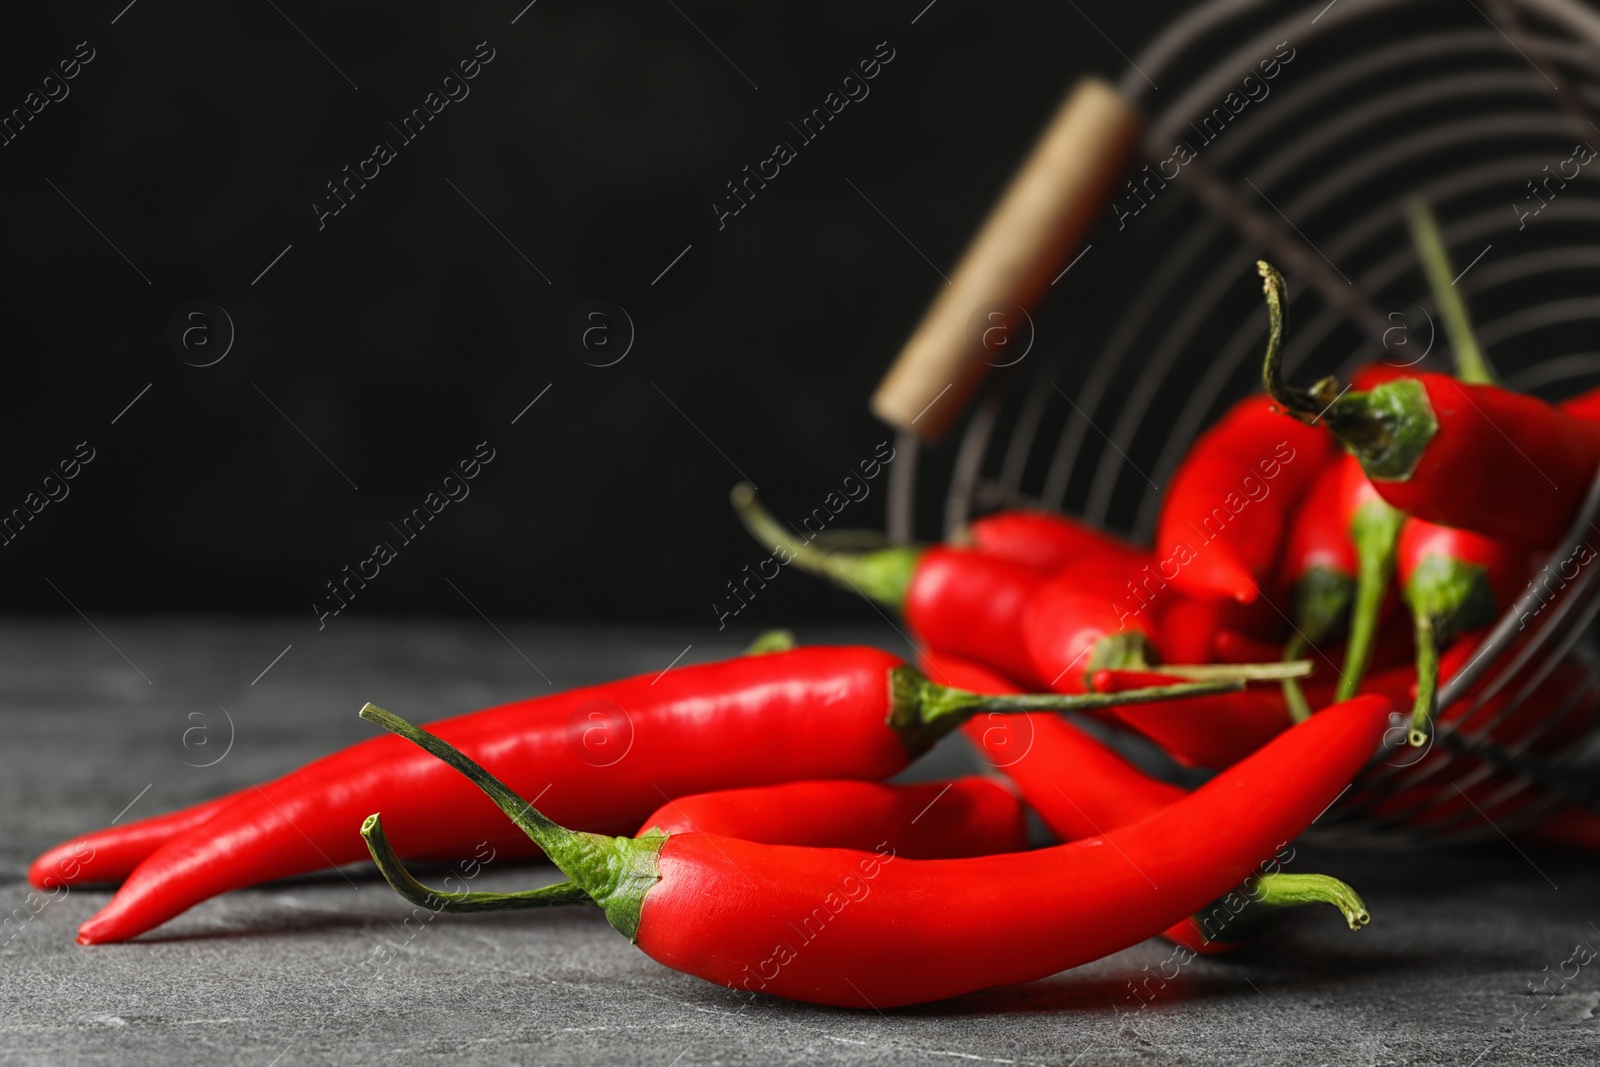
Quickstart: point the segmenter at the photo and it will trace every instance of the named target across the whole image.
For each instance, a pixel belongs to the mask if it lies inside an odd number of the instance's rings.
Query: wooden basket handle
[[[1068,96],[964,254],[949,283],[934,300],[872,397],[872,411],[887,423],[931,441],[937,439],[959,415],[987,367],[980,329],[974,329],[973,316],[988,305],[1032,307],[1048,288],[1054,276],[1099,217],[1138,140],[1143,125],[1140,115],[1105,81],[1092,77],[1083,79]]]

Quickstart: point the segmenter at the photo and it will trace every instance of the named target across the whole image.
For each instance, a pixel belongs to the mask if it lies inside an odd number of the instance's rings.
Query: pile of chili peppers
[[[1330,379],[1303,390],[1281,380],[1284,280],[1260,263],[1271,321],[1262,394],[1239,401],[1195,444],[1168,486],[1152,545],[1137,545],[1059,515],[1014,509],[975,519],[950,544],[843,552],[795,537],[738,486],[733,502],[750,531],[787,562],[897,610],[922,648],[918,668],[871,647],[798,647],[781,632],[736,658],[512,703],[419,727],[370,704],[360,714],[388,732],[279,778],[181,811],[86,834],[40,855],[28,874],[35,886],[119,884],[116,895],[78,931],[85,945],[129,940],[226,890],[371,858],[401,896],[435,912],[591,906],[657,962],[736,990],[861,1009],[913,1004],[1049,975],[1163,934],[1188,958],[1245,945],[1284,907],[1324,902],[1357,930],[1370,918],[1357,893],[1336,878],[1293,869],[1293,842],[1388,745],[1426,745],[1434,723],[1463,713],[1434,707],[1440,680],[1465,666],[1481,630],[1504,612],[1570,521],[1600,461],[1600,399],[1589,395],[1557,407],[1494,385],[1481,357],[1463,357],[1461,377],[1374,364],[1348,388]],[[1495,740],[1551,752],[1587,729],[1600,709],[1586,670],[1562,660],[1514,710],[1500,694],[1483,707]],[[520,893],[428,888],[403,863],[459,857],[487,842],[502,856],[547,856],[568,880]],[[999,773],[928,783],[885,782],[950,733],[960,732]],[[1453,815],[1425,779],[1440,754],[1428,751],[1388,793],[1385,812],[1420,826]],[[1110,731],[1139,735],[1179,764],[1217,772],[1192,793],[1146,773],[1101,739]],[[1600,844],[1600,818],[1570,810],[1542,828],[1545,840]],[[1459,802],[1492,807],[1499,771],[1485,766]],[[1057,842],[1030,849],[1030,810]],[[1458,355],[1471,340],[1460,308],[1451,328]],[[626,734],[626,752],[596,754],[594,734],[607,744]]]

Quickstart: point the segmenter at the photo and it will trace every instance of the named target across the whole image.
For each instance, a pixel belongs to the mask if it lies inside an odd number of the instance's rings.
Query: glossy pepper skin
[[[1390,707],[1382,698],[1365,697],[1328,709],[1169,808],[1133,826],[1053,848],[969,859],[913,860],[886,853],[764,845],[698,833],[643,839],[597,837],[563,830],[446,747],[370,705],[362,712],[468,772],[604,910],[609,921],[657,962],[729,988],[842,1007],[882,1009],[943,999],[991,986],[1032,981],[1119,950],[1160,932],[1242,881],[1283,842],[1296,836],[1337,796],[1378,745]],[[384,846],[382,822],[375,814],[362,827],[372,852],[391,884],[405,885],[403,870]]]
[[[696,794],[669,801],[642,822],[637,837],[653,829],[671,834],[707,832],[759,843],[872,851],[886,843],[900,856],[911,858],[957,858],[1026,850],[1029,844],[1026,810],[1016,792],[995,778],[974,775],[951,780],[903,784],[849,780],[805,781]]]
[[[1023,565],[989,557],[977,551],[936,547],[924,551],[900,608],[914,635],[936,649],[989,664],[1033,688],[1051,688],[1049,678],[1041,677],[1030,657],[1023,627],[1025,609],[1035,595],[1052,581],[1048,574]]]
[[[1419,371],[1362,391],[1341,389],[1334,378],[1324,379],[1308,390],[1284,385],[1279,369],[1285,283],[1271,265],[1258,263],[1273,323],[1263,375],[1270,394],[1295,419],[1325,427],[1358,458],[1377,490],[1394,507],[1424,521],[1466,530],[1520,546],[1549,547],[1562,536],[1600,465],[1600,426],[1576,417],[1544,401],[1492,385],[1466,383],[1448,375]]]
[[[1158,519],[1155,544],[1162,575],[1191,597],[1254,603],[1271,581],[1291,514],[1321,466],[1333,453],[1332,442],[1316,428],[1286,423],[1269,397],[1258,395],[1241,400],[1197,440],[1170,480]]]
[[[1013,698],[961,696],[931,684],[890,654],[864,647],[813,647],[685,667],[506,705],[436,723],[438,734],[496,769],[564,817],[600,832],[629,832],[667,796],[801,779],[889,777],[965,717]],[[167,842],[141,862],[110,903],[80,928],[79,941],[93,943],[130,939],[219,893],[359,859],[364,847],[352,830],[380,795],[406,819],[395,844],[404,855],[431,856],[484,839],[511,856],[518,852],[491,802],[458,776],[398,738],[382,737],[361,743],[245,793],[200,826]],[[1033,697],[1016,706],[1040,707]]]
[[[1398,577],[1413,618],[1416,644],[1418,692],[1414,707],[1411,740],[1414,745],[1424,744],[1438,684],[1440,648],[1458,633],[1490,624],[1515,599],[1527,577],[1530,552],[1471,532],[1410,517],[1402,528],[1397,548]]]
[[[200,826],[239,796],[237,792],[173,812],[83,834],[51,847],[32,862],[27,873],[28,882],[37,888],[52,889],[60,885],[93,885],[118,883],[148,855],[167,841]]]
[[[1152,741],[1183,765],[1217,770],[1231,766],[1274,739],[1293,724],[1284,696],[1278,690],[1262,688],[1218,695],[1228,699],[1209,697],[1189,699],[1174,707],[1172,714],[1124,715],[1110,709],[1100,717],[1111,718]],[[1171,676],[1153,675],[1138,671],[1100,670],[1092,675],[1092,687],[1095,692],[1118,693],[1143,687],[1149,678]]]
[[[169,840],[201,825],[217,812],[253,789],[245,789],[171,812],[90,831],[52,847],[35,859],[27,872],[30,883],[43,889],[56,885],[119,884],[145,858]],[[785,630],[770,630],[760,634],[744,655],[791,650],[799,645],[792,632]],[[473,842],[459,841],[434,858],[447,861],[459,859]],[[525,847],[525,838],[521,837],[511,845],[514,850]],[[604,730],[594,731],[603,737]]]
[[[1102,579],[1108,588],[1096,588],[1096,580],[1070,568],[1039,588],[1019,609],[1018,628],[1029,671],[1024,675],[1013,674],[1005,665],[982,657],[969,657],[998,668],[1007,676],[1065,693],[1085,692],[1088,678],[1097,668],[1129,662],[1144,666],[1154,652],[1159,623],[1159,610],[1131,611],[1124,598],[1113,599],[1121,575],[1111,574]],[[938,650],[960,654],[958,650],[929,641]]]
[[[1012,509],[993,513],[970,521],[950,539],[953,545],[971,547],[982,553],[1047,572],[1054,572],[1067,565],[1088,557],[1104,559],[1122,566],[1131,565],[1145,557],[1145,551],[1123,540],[1073,518],[1051,512],[1027,509]]]
[[[1093,836],[1152,817],[1188,794],[1183,789],[1145,774],[1124,758],[1057,715],[1008,716],[1005,722],[969,721],[962,731],[993,765],[1010,777],[1058,840],[1069,841]],[[1196,953],[1212,955],[1235,951],[1264,929],[1271,913],[1289,904],[1331,903],[1350,913],[1362,906],[1346,886],[1320,875],[1285,876],[1272,871],[1267,878],[1253,877],[1198,913],[1176,922],[1162,936]],[[946,657],[924,654],[923,662],[930,675],[947,677],[964,689],[987,693],[1015,693],[1015,685],[987,668]]]

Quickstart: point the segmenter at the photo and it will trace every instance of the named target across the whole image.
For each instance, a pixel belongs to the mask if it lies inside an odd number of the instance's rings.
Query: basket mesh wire
[[[1036,313],[1038,340],[1026,358],[990,376],[953,450],[927,453],[919,477],[916,441],[906,436],[891,484],[889,535],[903,540],[930,510],[917,485],[948,479],[941,520],[946,533],[970,516],[1003,506],[1050,507],[1147,539],[1167,481],[1197,433],[1257,384],[1267,324],[1252,263],[1264,254],[1291,276],[1286,376],[1301,383],[1378,359],[1446,370],[1447,346],[1405,223],[1405,201],[1417,195],[1433,204],[1484,348],[1508,385],[1558,399],[1600,381],[1600,158],[1600,15],[1570,0],[1446,2],[1430,0],[1321,0],[1308,4],[1213,0],[1173,24],[1133,60],[1120,89],[1147,117],[1143,155],[1087,249]],[[1440,710],[1451,709],[1428,752],[1395,747],[1383,752],[1317,826],[1324,838],[1371,846],[1405,846],[1513,834],[1567,805],[1595,802],[1597,675],[1584,636],[1600,605],[1594,567],[1575,565],[1575,550],[1600,534],[1600,477],[1569,532],[1524,595],[1482,642],[1468,666],[1441,688]],[[1509,745],[1496,744],[1496,729],[1548,705],[1538,726]],[[1191,156],[1170,176],[1180,142]],[[1262,61],[1277,60],[1273,78],[1263,79]]]

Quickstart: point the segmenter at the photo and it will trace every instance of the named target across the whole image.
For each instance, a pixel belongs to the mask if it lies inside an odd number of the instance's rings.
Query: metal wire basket
[[[1433,345],[1433,305],[1405,225],[1405,201],[1417,195],[1433,204],[1484,346],[1508,385],[1557,399],[1600,379],[1600,351],[1593,343],[1600,305],[1600,172],[1575,145],[1600,146],[1600,15],[1572,0],[1488,0],[1476,5],[1430,0],[1317,0],[1309,4],[1210,0],[1175,23],[1134,58],[1118,90],[1147,117],[1141,153],[1100,228],[1036,313],[1039,340],[1029,357],[992,374],[977,395],[955,448],[921,451],[916,437],[902,433],[890,490],[889,536],[903,540],[933,517],[928,483],[944,484],[944,533],[976,513],[1016,505],[1058,509],[1148,539],[1166,481],[1197,434],[1257,382],[1267,323],[1251,263],[1263,254],[1288,271],[1292,284],[1285,366],[1289,377],[1304,382],[1376,359],[1439,365],[1445,344]],[[1512,835],[1561,807],[1597,800],[1596,732],[1588,728],[1551,750],[1600,685],[1595,669],[1532,733],[1504,747],[1491,736],[1564,661],[1590,663],[1584,636],[1600,605],[1594,566],[1569,576],[1574,549],[1600,528],[1600,476],[1550,565],[1564,580],[1532,585],[1440,692],[1440,708],[1470,702],[1436,730],[1435,752],[1384,752],[1317,826],[1323,837],[1365,846],[1406,846]],[[1192,149],[1170,178],[1179,143]],[[1263,61],[1276,58],[1276,76],[1265,80]]]

